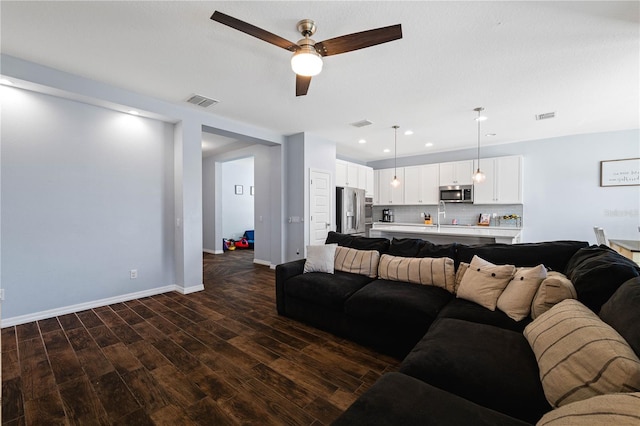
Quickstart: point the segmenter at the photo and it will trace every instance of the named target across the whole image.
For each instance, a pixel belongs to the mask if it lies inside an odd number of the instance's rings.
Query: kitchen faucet
[[[437,216],[437,228],[439,231],[440,227],[440,217],[442,214],[443,219],[446,218],[446,208],[445,204],[443,200],[440,200],[438,205]],[[441,212],[440,206],[442,206],[442,210]]]

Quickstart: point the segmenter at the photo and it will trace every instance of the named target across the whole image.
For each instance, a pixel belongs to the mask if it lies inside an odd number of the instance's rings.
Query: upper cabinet
[[[463,161],[443,163],[439,164],[439,186],[462,185],[469,185],[473,184],[472,176],[474,171],[474,160]]]
[[[520,204],[523,202],[522,191],[522,156],[495,157],[494,158],[480,159],[480,169],[486,175],[486,180],[479,184],[474,184],[474,204]]]
[[[438,204],[439,200],[439,164],[431,164],[427,165],[404,167],[404,204]]]
[[[386,205],[404,204],[404,189],[405,183],[404,168],[401,167],[396,169],[393,168],[377,170],[375,171],[378,176],[378,187],[376,192],[376,196],[374,201],[377,200],[377,204]],[[400,182],[400,186],[394,187],[391,184],[395,174]]]
[[[341,160],[336,160],[336,173],[335,177],[336,181],[336,186],[345,187],[343,186],[365,189],[366,195],[373,195],[374,191],[373,169],[366,166]]]

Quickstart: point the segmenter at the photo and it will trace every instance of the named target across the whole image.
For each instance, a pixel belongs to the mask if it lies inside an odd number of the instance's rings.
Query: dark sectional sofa
[[[340,425],[403,424],[497,424],[514,425],[535,423],[552,408],[545,398],[536,358],[522,331],[532,318],[515,321],[498,309],[494,311],[460,298],[440,287],[385,280],[338,271],[331,274],[319,272],[303,273],[305,259],[279,265],[276,269],[276,297],[278,313],[365,345],[402,360],[398,372],[387,373],[353,404],[335,423]],[[474,254],[492,263],[531,267],[542,264],[549,270],[561,272],[571,278],[580,301],[596,313],[611,299],[617,305],[608,307],[608,322],[629,341],[636,354],[640,354],[640,336],[637,325],[640,320],[640,267],[607,247],[589,246],[587,242],[563,241],[509,245],[502,244],[470,245],[453,244],[439,245],[416,239],[392,240],[349,236],[331,232],[326,242],[361,250],[376,250],[382,254],[405,257],[452,258],[456,267],[462,262],[471,262]],[[629,297],[611,297],[623,283]]]

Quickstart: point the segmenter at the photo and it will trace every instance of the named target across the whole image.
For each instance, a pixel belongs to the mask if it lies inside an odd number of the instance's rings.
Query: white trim
[[[198,285],[187,287],[182,287],[176,286],[175,291],[185,295],[188,294],[204,290],[204,284],[200,284]]]
[[[204,249],[203,247],[202,251],[205,253],[212,254],[217,254],[215,250],[208,249]]]
[[[2,328],[54,317],[94,308],[132,300],[156,295],[172,291],[176,291],[183,294],[187,294],[199,291],[204,290],[204,285],[198,285],[184,288],[176,285],[170,285],[132,293],[125,294],[78,304],[28,314],[9,318],[5,318],[0,321],[0,325]]]
[[[270,269],[271,269],[275,270],[277,265],[273,264],[270,265]]]
[[[254,258],[253,263],[255,263],[261,265],[267,266],[271,266],[271,262],[269,261],[257,259]]]

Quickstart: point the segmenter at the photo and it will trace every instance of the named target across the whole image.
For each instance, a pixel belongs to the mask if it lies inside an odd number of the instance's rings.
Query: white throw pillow
[[[314,272],[323,272],[333,274],[334,272],[334,261],[337,244],[328,244],[324,245],[313,245],[307,246],[307,257],[304,266],[303,273]]]
[[[540,285],[547,276],[547,270],[542,264],[535,267],[525,267],[517,268],[514,276],[498,299],[497,304],[497,308],[506,313],[508,316],[516,321],[520,321],[529,316],[531,308],[532,301]]]
[[[515,273],[515,266],[511,265],[495,265],[477,256],[474,256],[469,267],[463,276],[457,291],[457,297],[474,302],[493,311],[496,309],[497,301],[499,297]]]

